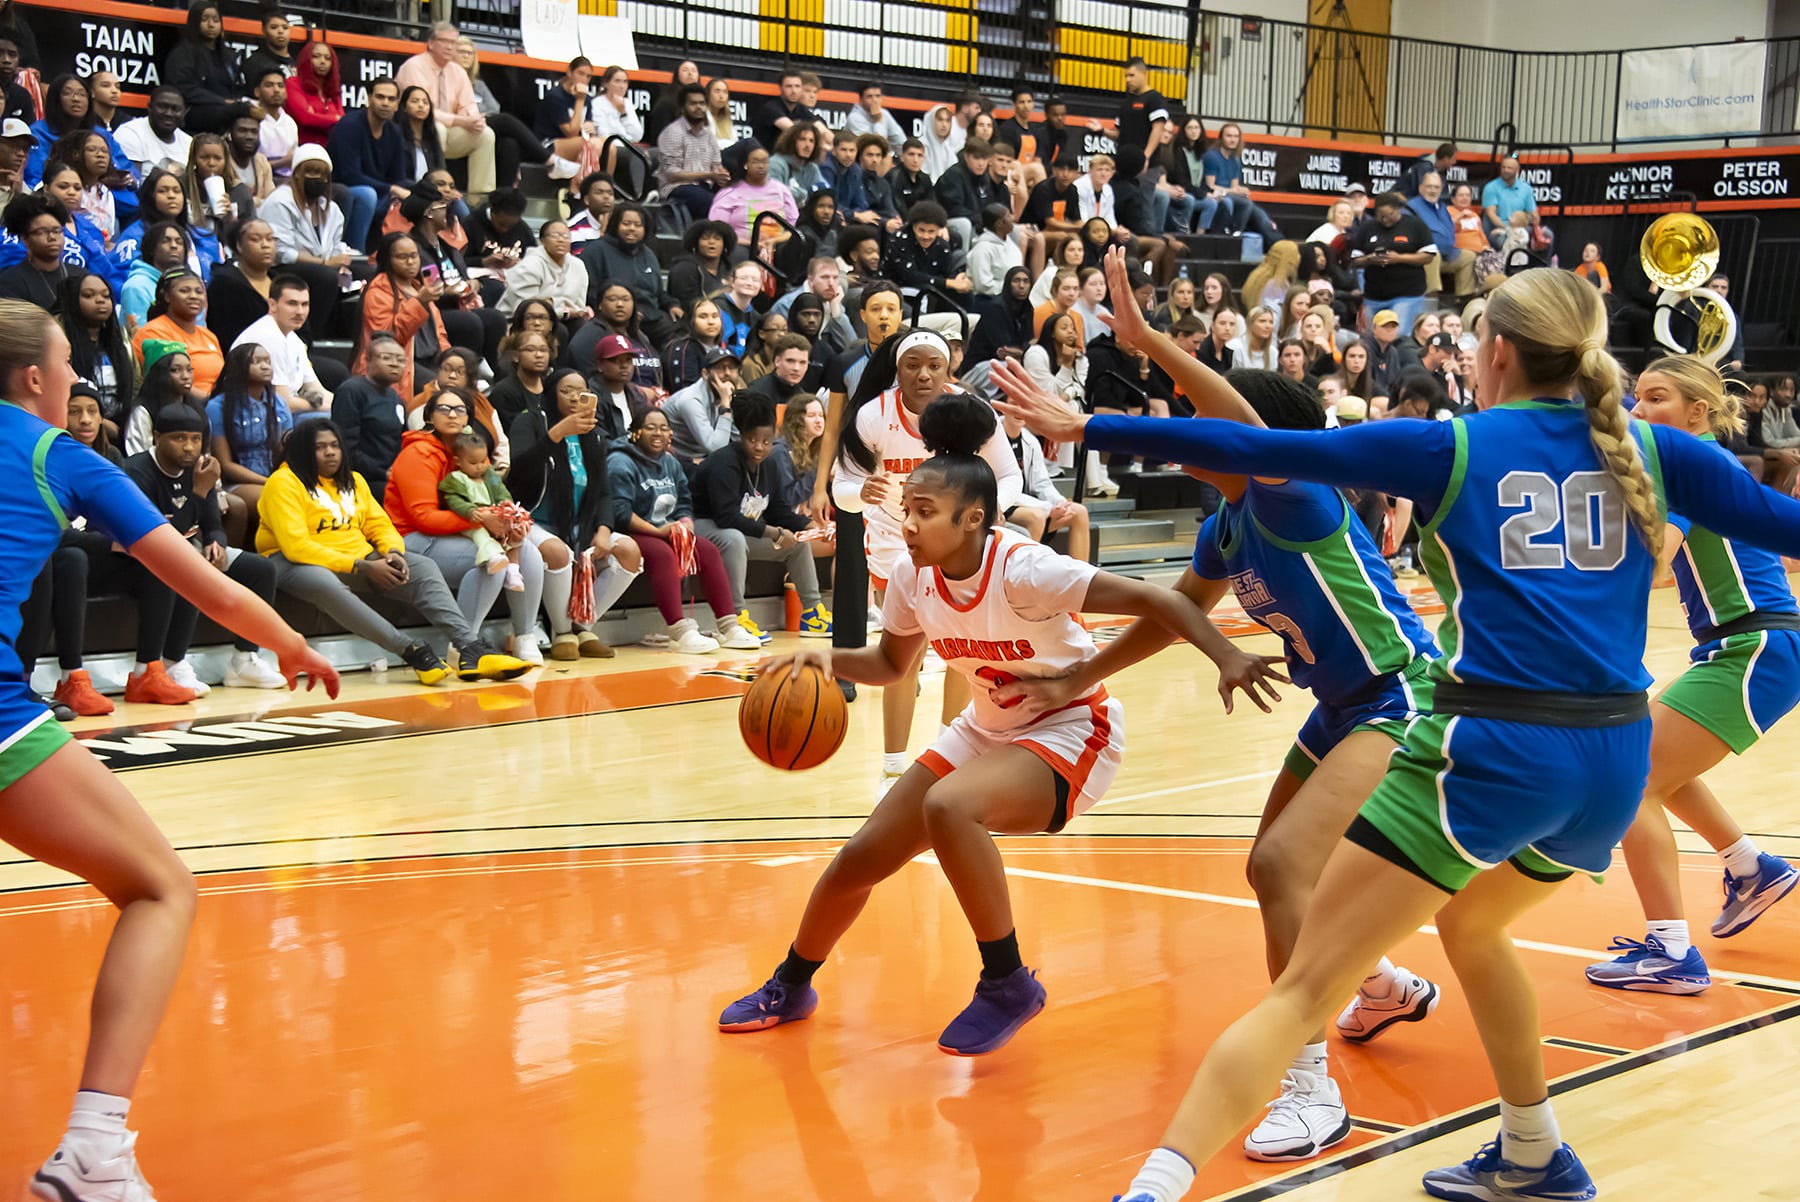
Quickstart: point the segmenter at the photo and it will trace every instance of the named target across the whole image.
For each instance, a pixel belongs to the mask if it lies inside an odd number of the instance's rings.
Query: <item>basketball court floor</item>
[[[998,1055],[964,1061],[936,1051],[936,1034],[967,1000],[979,963],[954,898],[932,863],[916,862],[883,888],[817,980],[823,1002],[813,1020],[756,1035],[722,1036],[713,1025],[722,1005],[761,983],[782,956],[814,876],[872,806],[881,713],[873,690],[853,705],[846,746],[820,770],[786,775],[755,762],[739,743],[734,712],[748,658],[685,658],[631,648],[603,664],[555,665],[519,683],[423,690],[402,673],[352,675],[340,700],[222,689],[183,712],[131,706],[78,732],[120,772],[201,877],[202,904],[185,971],[134,1106],[142,1163],[160,1198],[292,1202],[679,1200],[1094,1202],[1112,1197],[1155,1141],[1209,1041],[1265,989],[1260,931],[1243,864],[1260,802],[1309,701],[1294,689],[1273,715],[1220,713],[1211,666],[1183,645],[1109,684],[1126,706],[1127,759],[1112,796],[1058,837],[1004,840],[1023,948],[1049,990],[1049,1008]],[[1734,1199],[1793,1197],[1789,1159],[1800,1125],[1800,898],[1726,943],[1704,935],[1719,902],[1717,861],[1684,834],[1684,892],[1716,984],[1694,999],[1597,990],[1581,974],[1614,934],[1642,937],[1640,913],[1622,865],[1601,885],[1578,879],[1513,931],[1542,995],[1542,1027],[1562,1125],[1608,1196],[1662,1202],[1708,1189]],[[1422,1170],[1465,1158],[1495,1130],[1493,1089],[1464,1003],[1433,938],[1418,933],[1393,958],[1447,986],[1437,1015],[1361,1049],[1335,1041],[1332,1061],[1358,1129],[1328,1160],[1281,1168],[1224,1155],[1204,1168],[1193,1198],[1377,1200],[1416,1197]],[[12,1199],[61,1130],[85,1032],[87,991],[113,914],[95,894],[0,847],[0,1199]],[[1800,856],[1799,718],[1708,779],[1768,851]],[[1653,598],[1650,667],[1666,682],[1686,663],[1687,637],[1670,590]],[[938,680],[927,676],[914,750],[936,716]]]

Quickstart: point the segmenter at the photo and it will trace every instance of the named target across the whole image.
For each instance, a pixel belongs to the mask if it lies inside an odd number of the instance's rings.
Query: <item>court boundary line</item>
[[[1392,1136],[1376,1139],[1349,1151],[1235,1191],[1210,1196],[1204,1202],[1261,1202],[1321,1182],[1431,1141],[1498,1118],[1500,1105],[1496,1100],[1432,1119]],[[1548,1095],[1553,1098],[1756,1031],[1800,1018],[1800,1002],[1792,1003],[1672,1040],[1551,1079],[1548,1083]]]

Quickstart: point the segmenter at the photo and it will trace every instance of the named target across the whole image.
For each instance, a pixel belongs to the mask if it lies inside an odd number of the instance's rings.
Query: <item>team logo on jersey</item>
[[[886,472],[895,475],[908,475],[926,460],[922,458],[890,458],[883,460],[883,467]]]
[[[1231,588],[1240,605],[1247,610],[1270,603],[1272,598],[1264,583],[1254,570],[1234,574],[1230,579]]]
[[[931,646],[943,660],[974,659],[998,662],[1030,660],[1035,655],[1029,640],[978,640],[958,638],[945,638],[931,641]]]

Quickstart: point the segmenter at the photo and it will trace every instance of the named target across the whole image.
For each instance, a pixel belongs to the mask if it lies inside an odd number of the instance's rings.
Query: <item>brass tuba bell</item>
[[[1653,320],[1653,333],[1658,344],[1675,354],[1690,354],[1716,366],[1730,350],[1736,338],[1737,317],[1724,299],[1704,286],[1717,272],[1721,254],[1719,236],[1708,221],[1691,212],[1670,212],[1656,219],[1647,229],[1640,243],[1641,262],[1645,275],[1660,291]]]
[[[1660,288],[1678,291],[1687,291],[1702,287],[1717,270],[1720,259],[1720,243],[1716,231],[1706,220],[1691,212],[1670,212],[1656,219],[1646,230],[1640,245],[1641,263],[1647,278]]]

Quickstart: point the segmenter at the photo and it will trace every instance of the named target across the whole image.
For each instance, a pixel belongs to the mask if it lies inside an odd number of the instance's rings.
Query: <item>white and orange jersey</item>
[[[883,506],[865,511],[861,492],[869,474],[847,459],[836,464],[832,498],[838,509],[865,513],[865,548],[870,572],[880,588],[906,565],[907,554],[901,531],[903,515],[897,489]],[[856,414],[855,435],[874,452],[881,470],[901,482],[930,455],[919,436],[916,417],[905,408],[897,386],[885,390]],[[999,507],[1001,515],[1019,503],[1023,488],[1022,474],[997,420],[994,435],[981,447],[981,456],[989,462],[997,478]]]
[[[998,529],[989,536],[981,571],[971,580],[948,581],[938,568],[918,569],[908,563],[891,578],[882,613],[883,629],[900,636],[922,632],[948,668],[970,678],[974,700],[967,715],[985,735],[1014,735],[1032,724],[1013,710],[1000,708],[989,697],[989,689],[1014,679],[1061,676],[1097,652],[1090,634],[1075,618],[1099,569],[1055,552],[1024,535]]]

